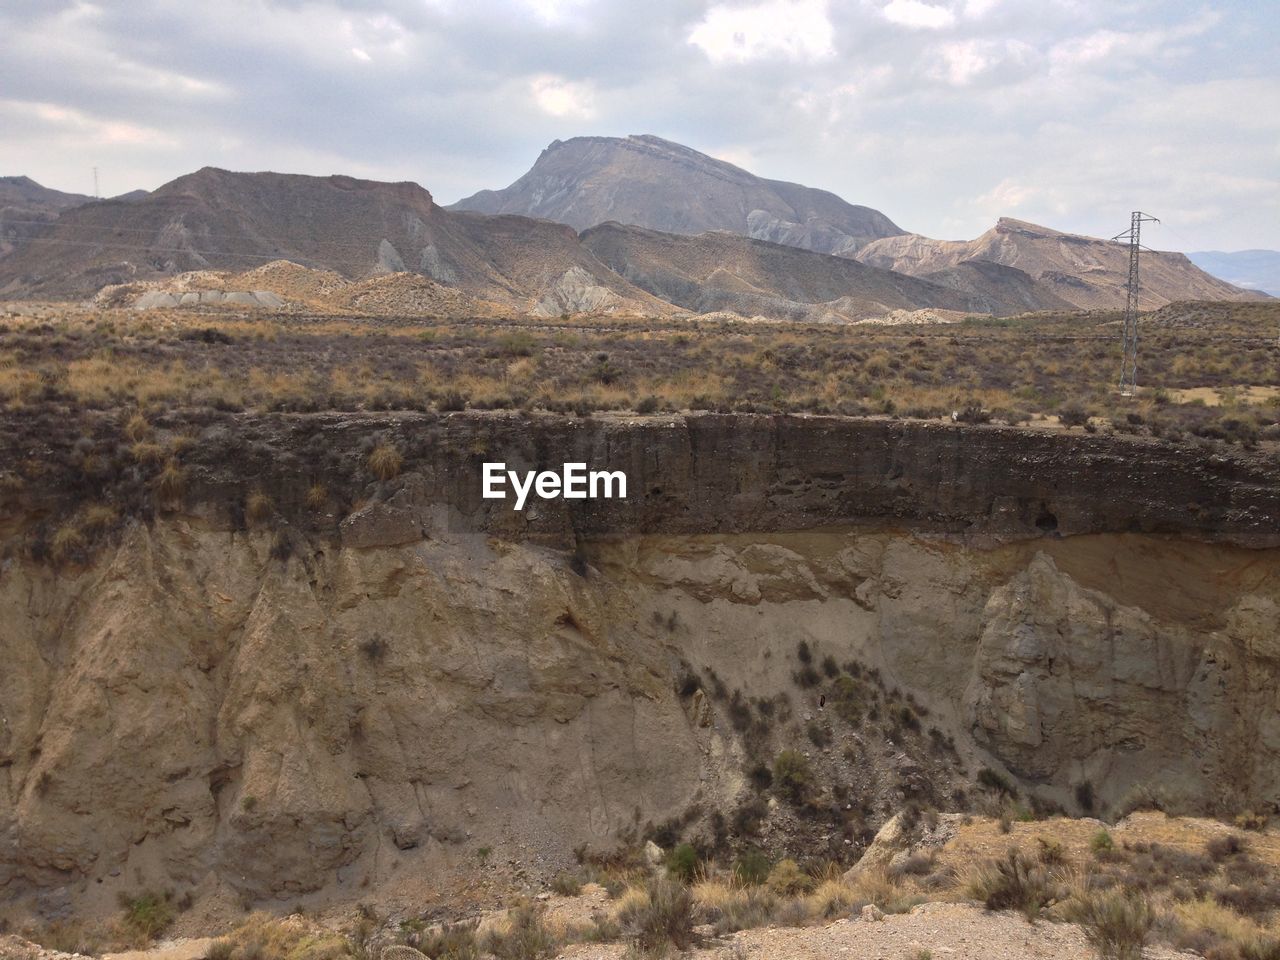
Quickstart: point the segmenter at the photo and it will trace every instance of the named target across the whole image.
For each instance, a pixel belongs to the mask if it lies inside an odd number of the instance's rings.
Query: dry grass
[[[270,517],[274,510],[274,503],[271,497],[262,491],[256,490],[249,493],[245,502],[244,513],[246,521],[252,525],[260,524]]]
[[[1212,326],[1153,324],[1143,337],[1143,393],[1135,400],[1120,399],[1112,383],[1119,358],[1115,314],[1069,314],[909,328],[585,318],[570,322],[478,320],[428,324],[372,318],[320,321],[283,315],[249,324],[228,316],[177,311],[151,316],[124,311],[77,312],[67,311],[19,323],[0,335],[0,405],[21,408],[55,401],[126,410],[130,442],[150,443],[153,414],[175,406],[232,411],[531,409],[555,412],[720,410],[946,418],[966,408],[996,422],[1025,423],[1036,429],[1063,429],[1056,415],[1066,407],[1090,416],[1083,429],[1145,435],[1174,442],[1257,443],[1280,439],[1280,374],[1274,337],[1259,335],[1256,318],[1225,312]]]
[[[315,929],[300,918],[292,917],[281,920],[262,913],[250,915],[248,920],[222,940],[228,947],[222,948],[228,960],[346,960],[358,955],[349,940],[340,934]]]
[[[380,480],[386,481],[398,476],[404,460],[398,450],[393,446],[385,442],[379,444],[370,454],[368,461],[369,470]]]

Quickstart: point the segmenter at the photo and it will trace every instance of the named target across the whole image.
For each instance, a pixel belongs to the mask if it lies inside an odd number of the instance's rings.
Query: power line
[[[1140,211],[1132,211],[1130,229],[1112,238],[1113,241],[1127,240],[1129,248],[1129,270],[1123,328],[1123,348],[1119,390],[1122,396],[1135,396],[1137,389],[1137,362],[1138,342],[1137,315],[1138,309],[1140,232],[1142,222],[1161,222],[1156,218],[1145,214]]]

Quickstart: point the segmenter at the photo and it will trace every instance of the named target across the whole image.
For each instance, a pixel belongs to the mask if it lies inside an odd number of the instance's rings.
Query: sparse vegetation
[[[173,910],[167,898],[151,891],[133,896],[122,896],[120,901],[123,912],[123,925],[143,942],[149,942],[168,927],[173,919]]]
[[[672,879],[659,878],[651,881],[643,891],[619,908],[618,917],[623,933],[641,953],[648,955],[662,955],[669,949],[683,951],[694,943],[693,899],[687,886]]]
[[[392,479],[398,475],[403,463],[403,458],[396,448],[388,443],[384,442],[376,446],[370,454],[368,460],[369,469],[379,480],[386,481]]]
[[[1153,923],[1152,910],[1142,894],[1112,889],[1096,892],[1085,892],[1072,901],[1066,916],[1083,926],[1087,938],[1104,960],[1141,960],[1143,950]]]

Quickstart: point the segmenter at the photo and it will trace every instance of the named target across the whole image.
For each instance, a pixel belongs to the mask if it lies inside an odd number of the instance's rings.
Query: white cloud
[[[368,62],[372,59],[369,53],[363,49],[358,47],[352,47],[349,52],[357,59],[363,62]]]
[[[702,49],[712,62],[745,62],[770,57],[781,57],[794,60],[821,60],[834,56],[834,31],[828,15],[828,3],[824,0],[770,0],[752,6],[738,7],[722,4],[714,5],[688,35],[688,42]]]
[[[595,116],[594,89],[588,84],[577,83],[551,74],[543,74],[530,79],[530,91],[537,105],[545,112],[556,117],[570,117],[582,119],[589,119]]]
[[[121,120],[99,119],[72,107],[44,102],[0,100],[0,117],[7,113],[14,117],[36,122],[47,129],[50,136],[56,138],[64,145],[74,144],[83,147],[108,146],[134,146],[171,147],[177,143],[173,138],[160,130]]]
[[[1033,47],[1019,40],[965,40],[942,44],[937,50],[940,61],[930,69],[930,75],[956,86],[965,86],[980,76],[1006,64],[1024,65],[1036,55]]]
[[[911,28],[939,29],[954,25],[956,15],[948,8],[926,3],[921,0],[893,0],[882,9],[883,16],[892,23]]]
[[[521,5],[531,11],[540,22],[552,26],[564,24],[581,18],[589,4],[589,0],[520,0]]]
[[[969,19],[979,19],[985,16],[1001,4],[1002,0],[966,0],[963,9],[963,15]]]

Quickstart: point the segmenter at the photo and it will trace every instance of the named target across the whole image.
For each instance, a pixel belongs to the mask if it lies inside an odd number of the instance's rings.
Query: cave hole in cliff
[[[1058,528],[1058,520],[1055,514],[1048,510],[1044,504],[1041,504],[1040,512],[1035,522],[1035,526],[1039,529],[1046,532],[1056,531]]]

